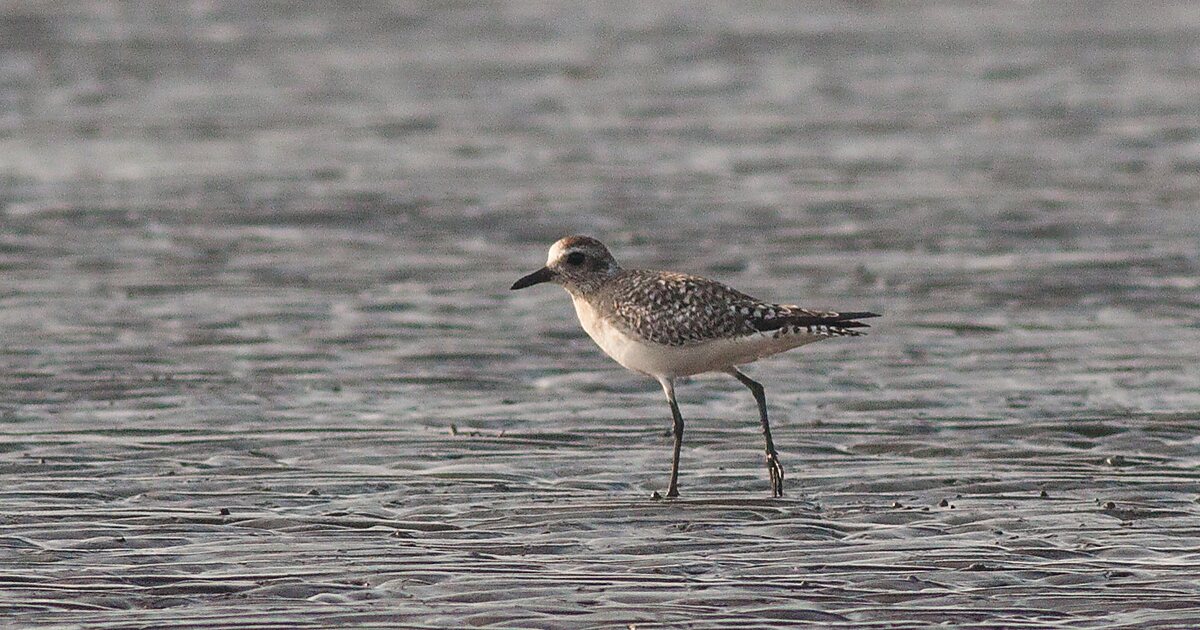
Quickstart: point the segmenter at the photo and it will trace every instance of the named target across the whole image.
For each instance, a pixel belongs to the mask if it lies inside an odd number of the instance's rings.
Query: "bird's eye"
[[[571,253],[565,258],[565,262],[570,265],[579,265],[583,263],[585,259],[585,254],[578,252]]]

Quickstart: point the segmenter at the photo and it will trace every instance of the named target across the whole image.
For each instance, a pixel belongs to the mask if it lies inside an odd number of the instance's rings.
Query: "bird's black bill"
[[[552,280],[554,273],[548,268],[544,267],[536,271],[517,280],[511,287],[511,290],[517,290]]]

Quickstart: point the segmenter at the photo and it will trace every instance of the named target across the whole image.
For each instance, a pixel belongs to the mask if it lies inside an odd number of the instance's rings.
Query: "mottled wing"
[[[627,270],[608,284],[612,288],[603,301],[603,308],[617,325],[643,339],[664,345],[683,346],[717,339],[769,334],[776,336],[795,334],[834,336],[860,334],[849,329],[867,326],[852,319],[875,316],[869,313],[844,314],[812,311],[793,306],[766,303],[713,280],[679,273]]]
[[[605,296],[604,309],[616,324],[643,339],[656,343],[673,346],[687,345],[712,339],[734,337],[755,332],[745,315],[740,312],[760,302],[725,285],[704,278],[675,273],[628,270],[610,282],[611,292]]]

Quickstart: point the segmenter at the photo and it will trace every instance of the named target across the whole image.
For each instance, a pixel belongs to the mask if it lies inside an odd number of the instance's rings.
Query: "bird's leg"
[[[684,426],[684,422],[676,402],[673,383],[671,379],[664,378],[660,380],[672,412],[674,442],[672,463],[669,486],[667,492],[667,498],[675,498],[679,496],[677,479]]]
[[[773,443],[769,425],[765,396],[765,392],[763,386],[735,368],[730,368],[728,372],[751,390],[758,406],[762,427],[762,431],[765,439],[766,461],[771,482],[773,497],[783,497],[783,488],[784,472]]]

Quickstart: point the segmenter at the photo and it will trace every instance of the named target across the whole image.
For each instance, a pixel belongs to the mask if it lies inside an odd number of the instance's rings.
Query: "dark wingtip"
[[[871,325],[855,320],[881,316],[879,314],[868,312],[853,312],[851,313],[825,313],[773,318],[769,319],[761,318],[751,322],[756,331],[768,332],[787,327],[827,327],[831,329],[836,329],[847,335],[860,335],[864,333],[854,331],[849,329],[867,328]]]
[[[838,313],[837,319],[841,320],[851,320],[881,317],[881,315],[873,312],[852,312],[848,313]]]

